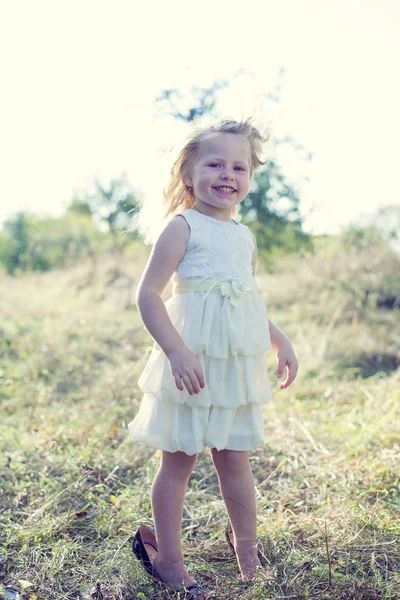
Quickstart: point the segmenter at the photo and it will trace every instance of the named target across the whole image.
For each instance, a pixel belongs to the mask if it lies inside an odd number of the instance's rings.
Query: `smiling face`
[[[247,139],[237,134],[225,133],[216,133],[201,142],[198,158],[192,170],[191,176],[184,182],[193,188],[193,193],[196,199],[196,206],[204,213],[222,218],[229,218],[233,207],[244,199],[248,192],[251,180],[250,145]]]

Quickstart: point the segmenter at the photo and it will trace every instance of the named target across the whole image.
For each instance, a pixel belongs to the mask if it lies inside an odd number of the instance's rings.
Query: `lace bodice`
[[[172,279],[174,281],[181,279],[201,279],[210,278],[220,280],[232,280],[245,271],[252,272],[251,265],[255,244],[253,236],[247,226],[232,221],[228,222],[204,215],[192,209],[188,209],[179,214],[185,218],[191,230],[185,255],[178,265]]]

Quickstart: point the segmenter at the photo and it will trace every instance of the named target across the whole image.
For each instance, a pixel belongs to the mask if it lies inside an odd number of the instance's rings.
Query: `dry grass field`
[[[257,279],[272,318],[293,340],[301,366],[296,382],[285,391],[279,391],[273,351],[266,354],[275,393],[273,401],[265,407],[265,447],[252,456],[258,504],[258,535],[269,569],[253,583],[242,583],[224,537],[226,517],[208,450],[200,454],[189,483],[183,521],[183,546],[189,569],[211,592],[210,599],[251,599],[400,600],[400,398],[399,257],[382,245],[352,252],[327,243],[310,256],[282,261],[273,274],[262,273],[261,263]],[[0,551],[3,555],[3,585],[19,588],[29,600],[142,599],[172,598],[147,577],[131,551],[131,541],[139,523],[152,524],[149,491],[159,460],[158,453],[127,438],[127,425],[138,409],[141,394],[136,384],[152,344],[139,318],[133,301],[146,253],[139,245],[130,256],[102,258],[57,272],[0,278],[1,294]]]

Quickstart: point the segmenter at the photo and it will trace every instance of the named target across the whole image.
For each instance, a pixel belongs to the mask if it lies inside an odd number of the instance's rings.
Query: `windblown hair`
[[[194,206],[196,200],[192,190],[184,182],[185,178],[189,177],[195,164],[198,159],[201,142],[218,133],[228,133],[244,137],[248,140],[250,147],[250,178],[254,177],[255,171],[267,162],[262,160],[263,144],[270,138],[267,133],[264,137],[258,129],[251,124],[251,119],[239,121],[225,119],[208,126],[195,129],[188,137],[185,143],[171,169],[169,183],[163,190],[163,214],[159,217],[163,224],[176,214]],[[156,226],[152,232],[150,226],[146,227],[143,219],[142,224],[139,214],[139,230],[146,243],[154,243],[156,234]],[[232,216],[237,213],[237,207],[232,211]]]

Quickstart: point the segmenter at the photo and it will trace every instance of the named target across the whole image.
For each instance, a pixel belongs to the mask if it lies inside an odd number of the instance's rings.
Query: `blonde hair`
[[[159,223],[154,222],[154,212],[152,216],[152,226],[145,217],[145,211],[143,210],[143,219],[140,214],[144,208],[143,203],[137,219],[139,232],[146,243],[154,243],[162,225],[176,214],[194,206],[196,200],[191,188],[185,184],[184,180],[191,175],[192,170],[199,156],[200,143],[217,133],[228,133],[242,136],[248,140],[250,147],[250,178],[254,177],[255,171],[267,162],[262,159],[263,143],[270,139],[267,131],[264,136],[260,133],[259,129],[252,125],[251,119],[239,121],[224,119],[207,126],[198,127],[191,132],[172,167],[168,184],[163,190],[163,203]],[[236,206],[231,215],[238,213]]]

